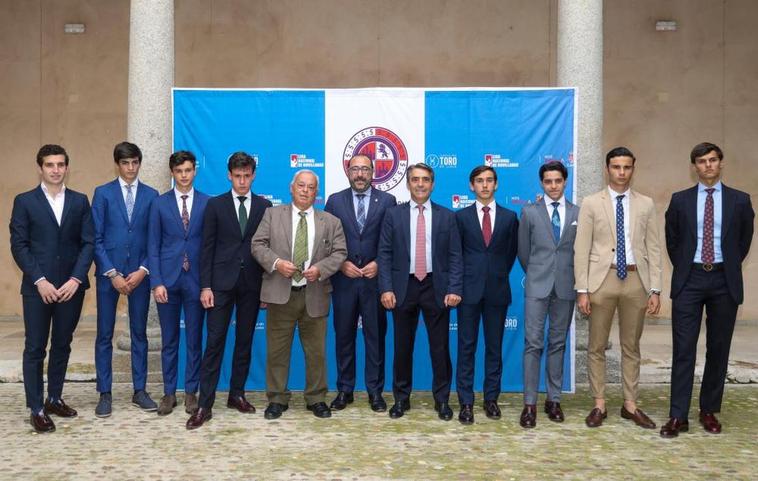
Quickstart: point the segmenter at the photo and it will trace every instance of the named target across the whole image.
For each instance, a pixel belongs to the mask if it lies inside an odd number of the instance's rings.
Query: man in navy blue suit
[[[34,430],[41,433],[55,431],[55,425],[48,414],[68,418],[76,416],[77,412],[63,401],[62,393],[73,333],[79,321],[85,290],[89,287],[88,272],[92,262],[94,237],[90,206],[87,197],[66,187],[64,181],[70,158],[60,145],[44,145],[39,151],[36,158],[41,179],[40,185],[33,190],[17,195],[14,201],[10,223],[11,252],[23,275],[21,290],[25,331],[25,346],[23,354],[23,375],[27,406],[31,411],[30,420]],[[47,344],[51,336],[48,369],[48,397],[44,400],[43,370]]]
[[[449,349],[449,309],[458,305],[461,300],[463,273],[460,237],[453,212],[429,200],[434,186],[434,171],[426,164],[418,163],[409,167],[405,177],[412,201],[387,209],[380,235],[378,258],[380,299],[386,309],[393,310],[394,330],[393,393],[395,402],[389,412],[391,419],[401,418],[410,407],[410,397],[412,386],[413,350],[420,312],[422,311],[429,339],[433,376],[432,384],[436,410],[440,419],[450,420],[454,414],[448,404],[452,373]]]
[[[348,257],[339,271],[331,279],[334,288],[332,292],[336,345],[338,394],[331,404],[331,408],[341,410],[354,400],[353,392],[355,385],[356,365],[356,338],[359,316],[362,323],[365,347],[365,382],[371,408],[376,412],[385,412],[387,407],[382,395],[384,384],[385,360],[386,312],[379,302],[379,295],[377,279],[378,265],[376,260],[380,230],[386,209],[396,205],[396,197],[371,187],[374,172],[372,160],[365,155],[359,154],[350,159],[347,170],[350,188],[330,195],[324,210],[340,219],[347,242]]]
[[[475,357],[479,333],[480,318],[483,326],[485,349],[485,375],[483,389],[483,407],[488,418],[498,419],[502,416],[497,401],[500,393],[502,372],[502,345],[507,308],[511,301],[509,275],[517,254],[518,221],[515,213],[496,204],[494,196],[498,186],[496,171],[491,167],[482,165],[474,168],[469,175],[470,188],[476,195],[475,203],[455,213],[461,237],[464,270],[463,279],[463,301],[458,307],[458,353],[456,375],[456,382],[460,406],[459,421],[464,424],[474,423],[473,407],[474,395],[473,389]]]
[[[199,270],[202,239],[203,216],[209,196],[194,189],[193,184],[196,172],[196,158],[190,151],[177,151],[169,157],[169,166],[174,182],[174,188],[155,199],[151,206],[148,236],[148,253],[151,272],[150,283],[157,306],[162,336],[161,360],[164,388],[164,395],[158,407],[158,415],[169,415],[177,404],[176,397],[178,354],[180,335],[180,313],[184,311],[186,346],[185,383],[185,411],[191,415],[197,408],[197,394],[199,387],[199,373],[202,354],[202,326],[205,312],[200,302]]]
[[[692,391],[698,339],[702,324],[703,308],[706,314],[706,359],[699,399],[699,420],[707,433],[719,434],[722,427],[715,414],[720,412],[731,343],[738,307],[744,300],[742,270],[742,264],[750,249],[754,227],[754,211],[748,194],[726,186],[720,181],[724,154],[717,145],[705,142],[695,146],[689,156],[699,181],[698,185],[673,194],[665,216],[666,247],[673,266],[671,289],[672,307],[673,352],[671,384],[670,418],[660,431],[662,437],[676,437],[681,432],[689,431],[688,416]]]
[[[95,410],[96,417],[109,417],[112,411],[112,343],[117,305],[120,295],[127,295],[131,346],[131,363],[134,393],[132,403],[144,411],[155,411],[158,407],[146,391],[148,343],[146,330],[150,291],[149,282],[144,278],[149,274],[147,246],[148,221],[151,203],[159,195],[156,190],[138,180],[143,153],[136,144],[123,142],[115,146],[113,156],[119,174],[116,179],[95,189],[92,205],[92,214],[95,230],[96,295],[97,299],[97,332],[95,350],[95,360],[97,376],[97,388],[100,398]]]

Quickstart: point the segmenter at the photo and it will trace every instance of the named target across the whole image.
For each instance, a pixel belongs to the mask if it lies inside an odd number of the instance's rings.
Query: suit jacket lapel
[[[410,259],[411,246],[410,239],[410,206],[411,202],[409,200],[400,211],[401,219],[401,227],[400,231],[402,236],[404,237],[403,241],[407,248],[407,253]]]
[[[548,211],[545,206],[544,200],[534,205],[539,210],[538,216],[542,221],[546,230],[550,235],[553,239],[553,243],[556,245],[560,243],[560,239],[556,244],[553,233],[553,226],[551,217],[548,215]],[[565,230],[565,225],[567,225],[568,219],[564,219],[564,232]],[[567,206],[566,212],[568,212],[568,208]]]
[[[129,219],[127,214],[125,201],[124,196],[122,193],[122,188],[118,178],[113,181],[112,187],[113,191],[112,191],[123,217],[125,222],[129,225]]]
[[[167,197],[170,201],[169,206],[169,210],[172,214],[172,216],[182,232],[184,232],[184,236],[186,239],[189,229],[189,227],[185,232],[184,228],[183,221],[182,221],[180,208],[176,198],[176,194],[172,188],[171,195]],[[190,223],[192,219],[191,212],[190,215]],[[195,203],[193,201],[193,209]]]
[[[45,194],[40,186],[38,186],[36,193],[37,200],[42,204],[43,208],[48,214],[50,216],[53,223],[58,228],[58,223],[52,208]]]
[[[325,225],[325,221],[320,211],[314,209],[314,243],[312,248],[312,252],[310,252],[310,262],[312,266],[316,259],[320,259],[316,255],[319,251],[323,241],[324,237]]]
[[[360,233],[359,228],[355,214],[355,207],[353,201],[352,189],[348,189],[345,193],[344,202],[348,215],[351,224],[356,233]]]
[[[132,214],[132,222],[139,215],[145,206],[146,200],[145,200],[147,191],[144,183],[139,182],[136,193],[135,198],[135,203]]]
[[[287,203],[282,211],[282,215],[278,222],[280,228],[284,234],[288,248],[287,253],[290,260],[293,260],[293,243],[294,241],[293,236],[294,234],[292,230],[292,205]],[[274,219],[272,219],[272,228],[275,228],[274,223]]]
[[[70,211],[72,202],[72,197],[68,189],[64,193],[64,204],[61,219],[60,226],[62,227],[67,219],[67,216]]]
[[[231,224],[236,226],[236,230],[239,234],[240,240],[244,236],[240,229],[238,211],[235,205],[234,199],[230,193],[225,196],[224,204],[225,203],[227,207],[224,209],[228,214],[229,221]],[[248,210],[248,220],[249,218],[249,209]]]
[[[720,232],[722,241],[724,239],[732,222],[731,221],[734,213],[735,203],[735,197],[730,189],[722,183],[722,193],[721,197],[722,203],[722,219]]]
[[[559,245],[567,239],[567,232],[570,226],[577,220],[578,216],[578,209],[576,209],[574,205],[567,201],[566,200],[565,211],[565,216],[563,228],[560,239],[557,245]]]
[[[606,188],[602,191],[601,196],[602,208],[605,213],[612,236],[613,244],[616,245],[617,241],[615,223],[615,218],[611,208],[611,200]]]
[[[367,198],[365,206],[367,210],[366,214],[366,218],[365,225],[368,225],[378,210],[379,197],[376,193],[376,189],[372,187],[371,191],[371,195]],[[357,219],[356,224],[357,226]]]
[[[697,211],[698,191],[698,187],[697,185],[687,191],[685,203],[685,213],[691,236],[697,246]]]

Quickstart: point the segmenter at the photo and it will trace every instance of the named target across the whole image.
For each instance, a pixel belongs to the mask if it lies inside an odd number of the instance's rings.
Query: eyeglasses
[[[351,173],[355,174],[358,173],[367,173],[371,172],[372,168],[371,167],[363,166],[353,166],[348,169]]]

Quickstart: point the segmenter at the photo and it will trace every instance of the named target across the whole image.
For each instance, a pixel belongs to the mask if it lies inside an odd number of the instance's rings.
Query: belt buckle
[[[707,272],[711,272],[712,271],[714,267],[713,264],[709,263],[704,263],[703,266],[703,270]]]

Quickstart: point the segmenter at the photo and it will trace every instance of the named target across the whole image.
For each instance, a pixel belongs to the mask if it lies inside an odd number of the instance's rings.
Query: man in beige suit
[[[596,404],[586,419],[587,427],[599,427],[607,416],[604,397],[605,383],[605,352],[614,312],[618,311],[624,403],[621,409],[621,416],[644,428],[653,429],[656,425],[637,406],[640,359],[639,342],[643,328],[645,313],[655,314],[660,310],[661,264],[661,252],[658,223],[652,199],[630,189],[634,169],[635,157],[627,148],[617,147],[607,153],[606,162],[609,184],[607,188],[584,199],[580,209],[574,251],[574,264],[578,310],[589,317],[588,370],[591,393]]]
[[[266,333],[267,349],[266,378],[268,405],[264,414],[265,419],[278,419],[287,408],[291,394],[287,387],[294,330],[297,326],[305,355],[306,379],[304,394],[307,408],[320,418],[331,417],[331,411],[324,401],[327,390],[325,349],[327,317],[329,312],[332,287],[329,278],[338,271],[347,254],[346,243],[340,220],[330,214],[313,208],[319,184],[317,175],[309,170],[299,170],[290,184],[292,203],[268,208],[252,240],[252,254],[264,270],[260,299],[268,304]]]

